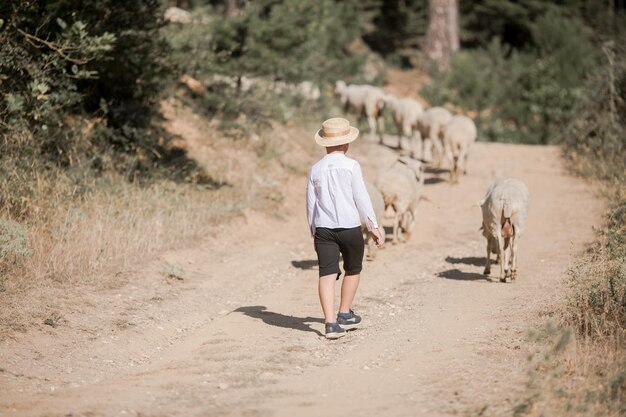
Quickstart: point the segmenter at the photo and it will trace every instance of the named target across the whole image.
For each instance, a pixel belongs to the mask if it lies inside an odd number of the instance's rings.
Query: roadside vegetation
[[[564,133],[564,152],[573,171],[595,182],[608,201],[605,223],[597,229],[597,240],[570,270],[566,281],[567,291],[562,305],[557,306],[554,316],[556,321],[533,333],[532,337],[538,344],[539,350],[531,359],[533,365],[527,398],[520,402],[515,409],[515,415],[594,416],[621,416],[626,414],[626,100],[626,52],[624,48],[626,38],[621,34],[613,41],[607,41],[603,46],[605,65],[587,84],[587,94],[575,107],[576,116]]]

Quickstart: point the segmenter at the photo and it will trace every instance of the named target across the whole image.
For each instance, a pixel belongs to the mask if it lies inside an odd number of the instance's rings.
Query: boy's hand
[[[377,228],[372,228],[371,231],[371,233],[374,239],[375,245],[376,243],[377,248],[382,248],[384,244],[384,240],[379,231]]]

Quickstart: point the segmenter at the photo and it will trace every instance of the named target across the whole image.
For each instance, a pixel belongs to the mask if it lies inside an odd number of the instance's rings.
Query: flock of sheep
[[[382,145],[384,131],[383,110],[389,109],[399,136],[397,148],[403,152],[403,140],[409,140],[408,155],[399,156],[391,166],[383,170],[373,184],[366,181],[366,186],[372,202],[376,216],[381,219],[392,212],[392,244],[409,239],[416,219],[417,206],[421,196],[425,174],[425,161],[429,160],[435,167],[441,167],[444,161],[449,165],[451,183],[456,183],[460,173],[467,174],[467,161],[470,149],[477,138],[477,131],[474,121],[465,115],[454,115],[444,107],[431,107],[425,110],[419,101],[411,98],[399,98],[385,92],[380,88],[368,85],[349,85],[342,81],[336,81],[335,91],[340,97],[342,108],[346,113],[353,112],[367,119],[371,136],[378,134]],[[500,267],[499,281],[506,282],[507,278],[514,280],[517,275],[517,256],[519,239],[523,233],[529,204],[529,191],[520,179],[506,178],[497,181],[490,186],[480,204],[482,211],[482,231],[487,243],[487,254],[484,275],[491,275],[491,254],[495,254]],[[373,259],[375,255],[373,242],[362,225],[368,248],[367,258]],[[426,152],[430,149],[433,157],[428,158]]]
[[[470,149],[477,138],[477,131],[474,121],[465,115],[454,115],[444,107],[432,107],[425,109],[416,99],[396,97],[375,86],[367,85],[350,85],[340,80],[335,83],[335,92],[339,95],[344,112],[353,112],[366,118],[372,135],[378,134],[382,145],[384,130],[384,110],[389,109],[399,136],[397,148],[404,154],[403,143],[409,141],[408,155],[399,156],[393,165],[383,170],[373,184],[365,181],[377,218],[382,219],[387,212],[393,212],[392,231],[392,244],[409,239],[416,219],[417,206],[421,196],[425,173],[425,162],[429,161],[439,169],[445,161],[449,166],[451,183],[456,183],[460,173],[467,174],[467,162]],[[518,179],[506,178],[491,185],[480,204],[483,218],[481,228],[487,241],[487,254],[484,275],[490,275],[490,255],[495,254],[500,267],[500,281],[505,282],[507,278],[515,279],[517,274],[517,259],[518,243],[523,231],[529,203],[529,193],[525,184]],[[277,94],[287,91],[311,100],[317,100],[320,96],[320,89],[309,81],[294,85],[277,81],[270,84]],[[224,82],[244,92],[256,85],[269,84],[261,79],[241,77],[236,81],[231,77],[216,75],[214,81]],[[184,24],[191,23],[192,17],[188,11],[171,6],[163,15],[166,21]],[[368,259],[374,259],[374,245],[363,224],[364,233],[368,247]],[[194,91],[203,89],[199,82],[189,78],[182,81]]]

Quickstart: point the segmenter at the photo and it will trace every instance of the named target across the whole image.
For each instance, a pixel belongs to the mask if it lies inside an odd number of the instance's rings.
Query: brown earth
[[[602,205],[590,185],[565,174],[558,148],[478,143],[470,154],[470,173],[455,186],[449,184],[445,173],[430,172],[428,177],[414,234],[410,242],[393,247],[389,241],[375,261],[366,263],[354,309],[365,318],[363,327],[336,341],[324,340],[322,317],[316,293],[317,277],[315,258],[304,215],[305,177],[298,173],[285,182],[282,209],[270,215],[252,212],[219,227],[197,247],[163,254],[158,260],[138,260],[138,267],[116,287],[101,289],[82,298],[64,300],[79,306],[56,328],[42,326],[0,344],[0,416],[318,416],[322,415],[387,416],[510,415],[515,398],[525,389],[529,348],[524,334],[562,293],[564,272],[593,238],[592,225],[599,223]],[[521,242],[518,282],[505,284],[482,276],[485,244],[479,231],[480,211],[476,204],[492,181],[503,175],[517,176],[528,184],[532,198],[526,233]],[[394,159],[393,150],[362,140],[350,149],[371,179]],[[176,266],[171,273],[163,274],[164,265]]]

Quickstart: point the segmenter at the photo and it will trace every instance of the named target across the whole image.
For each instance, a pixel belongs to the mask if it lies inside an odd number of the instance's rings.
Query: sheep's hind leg
[[[435,168],[441,168],[443,164],[444,152],[445,152],[444,147],[442,141],[440,137],[440,129],[439,125],[435,123],[431,126],[429,134],[432,145],[432,162]]]
[[[392,244],[395,245],[399,243],[399,238],[400,220],[400,216],[397,211],[395,211],[393,225],[392,240]]]
[[[412,142],[413,146],[412,153],[412,158],[415,159],[424,159],[424,146],[422,137],[419,131],[417,130],[416,130],[413,135]]]
[[[506,282],[507,275],[506,277],[505,273],[505,265],[508,260],[505,256],[504,243],[504,237],[503,239],[501,230],[499,230],[498,237],[498,250],[499,256],[501,260],[500,265],[500,274],[499,276],[500,282]]]
[[[376,136],[376,118],[368,115],[367,120],[370,132],[369,137],[370,137],[372,141]],[[382,138],[381,136],[380,144],[382,144]]]
[[[380,144],[383,144],[384,138],[384,118],[382,115],[378,117],[378,131]]]
[[[511,278],[512,280],[511,271],[511,267],[512,249],[511,245],[512,245],[510,238],[504,238],[505,242],[503,262],[502,262],[504,269],[504,275],[505,279],[507,278]]]
[[[517,276],[517,247],[518,243],[516,238],[515,235],[510,239],[512,240],[510,245],[511,255],[511,280],[515,280]]]
[[[487,238],[487,250],[486,263],[485,268],[483,274],[486,275],[490,275],[491,271],[490,269],[490,265],[491,245],[491,239],[489,238]]]
[[[400,228],[403,233],[403,241],[406,242],[410,239],[412,233],[414,222],[414,217],[413,213],[410,209],[402,215],[401,219]]]
[[[411,126],[410,124],[404,123],[402,127],[402,132],[400,136],[399,137],[398,148],[399,150],[403,150],[402,143],[403,138],[405,138],[411,142],[412,135]],[[409,153],[410,155],[410,151],[409,149]],[[410,144],[409,147],[411,146]]]
[[[400,123],[396,121],[395,124],[396,124],[398,140],[397,148],[395,149],[401,150],[402,148],[403,127]]]
[[[367,241],[366,239],[367,245],[367,260],[372,261],[375,259],[376,255],[376,251],[374,241],[370,234],[368,232]]]
[[[450,180],[451,184],[457,184],[458,182],[458,175],[459,169],[458,162],[458,157],[453,156],[450,171]]]
[[[463,174],[466,175],[468,174],[468,160],[469,152],[466,151],[464,156],[463,159]]]

